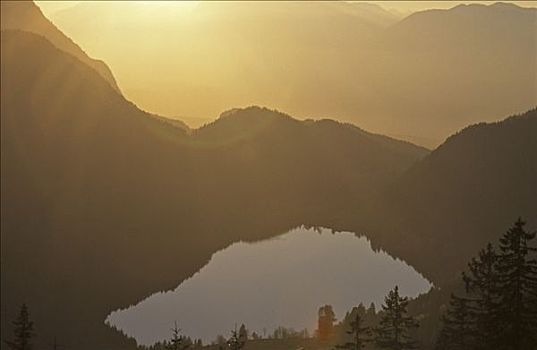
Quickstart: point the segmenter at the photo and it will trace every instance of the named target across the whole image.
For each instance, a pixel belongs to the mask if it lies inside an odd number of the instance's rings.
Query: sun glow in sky
[[[300,119],[328,117],[356,124],[367,130],[390,135],[433,146],[466,124],[461,121],[426,124],[416,116],[444,111],[447,120],[461,114],[458,106],[466,105],[471,116],[477,113],[474,105],[485,98],[475,100],[469,96],[477,91],[489,101],[500,101],[489,96],[499,96],[512,102],[511,106],[501,102],[502,116],[518,111],[534,101],[534,81],[526,71],[517,76],[511,70],[498,70],[490,59],[490,48],[495,48],[494,57],[505,56],[506,65],[515,60],[517,68],[526,64],[534,66],[532,47],[536,36],[529,28],[537,21],[531,10],[522,10],[513,5],[537,8],[537,1],[519,1],[496,5],[491,1],[303,1],[238,1],[234,2],[214,1],[35,1],[46,16],[91,57],[105,61],[125,96],[145,111],[184,121],[192,127],[197,127],[216,118],[230,108],[258,105],[278,109]],[[529,88],[517,83],[521,90],[501,90],[508,80],[527,82]],[[459,5],[476,3],[480,5],[430,13],[423,10],[455,8]],[[396,24],[415,23],[396,30],[391,30]],[[492,114],[480,107],[481,119]],[[498,20],[481,13],[501,14]],[[505,40],[496,40],[506,33],[510,36]],[[457,15],[463,12],[471,14],[472,18]],[[449,14],[440,21],[436,14]],[[498,86],[491,83],[490,77],[497,79]],[[522,52],[513,52],[515,45]],[[424,11],[408,18],[412,13]],[[504,27],[513,29],[505,33]]]
[[[368,1],[368,3],[374,3],[388,10],[392,10],[404,15],[417,11],[436,8],[441,9],[451,8],[459,4],[467,4],[474,3],[491,4],[495,1]],[[51,15],[58,11],[77,5],[80,1],[58,1],[39,0],[35,1],[42,10],[46,16]],[[189,9],[196,7],[200,1],[136,1],[141,5],[147,6],[162,7],[176,6],[180,8]],[[537,7],[537,1],[511,1],[521,7]],[[118,1],[120,4],[122,1]]]
[[[79,4],[82,2],[89,3],[97,3],[103,1],[60,1],[36,0],[35,2],[41,9],[45,15],[49,17],[60,11],[70,8]],[[194,8],[198,5],[200,1],[147,1],[131,1],[138,5],[146,7],[159,8],[168,8],[172,7],[186,9],[190,9]],[[108,4],[113,3],[120,5],[125,1],[106,1]]]

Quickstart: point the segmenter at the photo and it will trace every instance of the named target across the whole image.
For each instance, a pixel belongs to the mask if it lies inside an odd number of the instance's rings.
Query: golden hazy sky
[[[535,42],[537,19],[533,10],[520,11],[514,6],[473,6],[472,18],[465,16],[435,17],[438,13],[425,13],[415,16],[413,24],[391,29],[408,14],[430,9],[448,9],[464,4],[493,5],[493,1],[376,1],[353,4],[342,2],[239,2],[89,1],[36,1],[46,16],[90,56],[104,61],[110,67],[124,95],[144,110],[161,115],[182,120],[195,127],[214,119],[221,113],[232,108],[259,105],[278,109],[299,118],[331,118],[356,124],[368,130],[414,140],[428,138],[427,145],[436,145],[449,135],[473,121],[490,120],[530,108],[535,102]],[[537,1],[514,1],[517,6],[537,8]],[[468,10],[463,7],[457,10],[440,12],[460,13]],[[421,118],[434,113],[438,118]]]
[[[491,4],[496,2],[494,1],[362,1],[369,3],[374,3],[381,6],[386,9],[395,10],[403,14],[407,14],[412,12],[435,8],[442,9],[450,8],[460,4],[480,3],[485,4]],[[82,1],[51,1],[46,0],[42,1],[35,1],[46,15],[50,15],[55,12],[75,5]],[[537,7],[537,1],[506,1],[504,2],[514,3],[522,7]],[[151,5],[151,3],[158,3],[158,1],[139,1]],[[189,3],[193,4],[198,1],[180,1],[183,3]]]

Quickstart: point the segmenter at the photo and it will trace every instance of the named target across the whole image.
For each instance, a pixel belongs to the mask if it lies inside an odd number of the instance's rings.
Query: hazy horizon
[[[537,2],[471,2],[217,1],[181,2],[120,1],[62,2],[1,1],[1,128],[0,350],[64,349],[75,350],[440,350],[516,350],[537,348],[537,232]]]
[[[328,118],[349,122],[370,131],[388,135],[434,148],[447,137],[469,123],[483,120],[492,121],[505,114],[521,112],[529,108],[537,87],[528,77],[528,69],[537,69],[528,61],[519,61],[508,74],[501,67],[512,63],[515,56],[528,58],[533,49],[525,44],[532,34],[525,26],[531,15],[537,23],[537,15],[524,14],[508,8],[488,9],[498,2],[274,2],[77,2],[70,4],[45,1],[39,4],[49,18],[92,57],[104,60],[110,67],[123,93],[141,108],[149,112],[181,120],[195,128],[217,118],[220,113],[233,108],[257,105],[278,109],[299,118]],[[454,10],[460,3],[478,6],[487,14],[479,32],[462,12]],[[440,31],[424,14],[433,9],[443,10],[448,32]],[[504,26],[512,26],[513,35],[493,43],[491,35],[502,32]],[[504,11],[513,23],[498,22],[497,15]],[[507,82],[520,81],[518,90],[504,88]],[[537,6],[535,2],[510,2],[528,8]],[[437,34],[434,44],[423,35],[429,31]],[[498,55],[497,62],[487,62],[487,53]],[[459,100],[459,108],[445,106],[452,99]],[[459,87],[459,78],[467,76],[467,86]],[[426,51],[432,45],[439,45],[441,50]],[[458,47],[467,45],[465,58]],[[498,94],[503,94],[505,101],[496,103]],[[438,114],[434,120],[423,116],[432,113]],[[525,45],[527,53],[518,53]]]
[[[537,7],[537,1],[533,0],[523,1],[482,1],[478,0],[470,1],[460,1],[456,0],[444,1],[429,1],[425,0],[421,1],[393,1],[387,0],[385,1],[345,1],[351,3],[364,3],[375,4],[380,6],[387,10],[393,10],[404,16],[414,12],[435,9],[447,9],[452,8],[461,4],[481,4],[488,5],[500,2],[512,3],[522,7]],[[83,1],[74,1],[36,0],[35,2],[42,10],[44,14],[48,17],[52,15],[56,12],[73,6]],[[198,0],[186,0],[182,2],[190,2],[195,3],[200,1]],[[148,4],[158,2],[158,1],[144,1]]]

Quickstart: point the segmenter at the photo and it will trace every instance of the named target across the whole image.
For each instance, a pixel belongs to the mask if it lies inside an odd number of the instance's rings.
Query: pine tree
[[[364,320],[366,323],[371,325],[377,322],[377,317],[376,308],[374,303],[371,303],[364,316]]]
[[[227,342],[228,347],[232,350],[239,350],[245,347],[245,340],[240,338],[242,337],[240,335],[235,326],[235,330],[231,331],[231,336]]]
[[[436,339],[434,350],[450,350],[450,340],[448,332],[445,326],[442,326],[440,329]]]
[[[239,338],[242,342],[246,343],[248,339],[248,332],[244,324],[242,324],[239,330]]]
[[[354,318],[350,323],[350,329],[346,332],[352,337],[352,341],[340,345],[336,345],[336,349],[356,350],[360,350],[364,348],[366,343],[369,341],[366,337],[370,334],[370,328],[363,326],[364,324],[363,320],[358,311],[356,310]]]
[[[11,341],[5,341],[11,350],[31,350],[33,347],[31,340],[34,336],[33,322],[30,319],[28,309],[26,304],[22,304],[19,314],[16,320],[12,323],[14,327],[14,339]]]
[[[536,248],[530,246],[530,241],[536,238],[536,232],[529,233],[524,229],[525,223],[519,218],[512,227],[501,237],[500,242],[497,268],[499,272],[500,294],[498,309],[499,323],[501,323],[499,341],[503,349],[516,350],[537,349],[537,261],[535,256]]]
[[[189,348],[190,347],[190,343],[186,337],[182,335],[181,336],[181,331],[178,327],[176,321],[174,324],[174,328],[170,329],[172,330],[172,337],[168,343],[165,346],[167,350],[184,350]]]
[[[438,339],[436,347],[437,350],[463,350],[475,348],[475,316],[472,312],[469,299],[458,297],[453,294],[451,296],[450,305],[446,313],[442,318],[443,326]]]
[[[379,348],[394,350],[403,350],[416,348],[416,343],[412,339],[409,333],[411,329],[419,327],[417,321],[412,317],[407,315],[408,298],[399,296],[398,285],[388,295],[385,299],[385,303],[382,307],[382,311],[380,323],[375,329],[375,342]]]
[[[489,243],[486,248],[480,251],[478,257],[472,259],[468,266],[468,273],[463,273],[463,281],[465,282],[466,290],[472,303],[469,304],[471,312],[475,315],[475,332],[476,336],[475,343],[476,349],[485,349],[489,350],[497,347],[497,337],[499,329],[498,317],[499,283],[499,277],[497,269],[498,265],[498,255],[490,243]]]

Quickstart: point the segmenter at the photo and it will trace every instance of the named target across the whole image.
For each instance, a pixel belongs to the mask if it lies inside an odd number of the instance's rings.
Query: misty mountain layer
[[[430,147],[437,147],[446,137],[469,124],[484,121],[498,121],[505,116],[533,108],[537,94],[537,9],[501,3],[486,6],[481,4],[461,5],[448,10],[430,10],[418,12],[402,19],[376,5],[337,1],[333,2],[200,2],[189,7],[168,3],[152,6],[140,3],[84,2],[51,15],[53,22],[91,53],[104,59],[112,67],[126,95],[144,109],[163,115],[213,119],[222,111],[239,106],[266,105],[302,118],[333,118],[354,123],[366,129],[404,139]]]
[[[373,245],[412,264],[437,286],[448,286],[468,261],[487,242],[495,239],[520,215],[535,228],[537,207],[537,109],[494,123],[473,124],[450,137],[434,151],[366,131],[353,125],[329,120],[299,120],[278,111],[260,107],[230,109],[213,122],[195,130],[139,109],[119,92],[110,72],[102,62],[93,60],[29,5],[14,10],[2,1],[1,68],[1,270],[2,334],[6,333],[20,302],[28,302],[40,333],[39,346],[45,346],[59,331],[69,347],[84,349],[110,347],[132,349],[134,344],[102,323],[111,310],[130,305],[159,290],[170,290],[200,269],[215,252],[239,240],[251,241],[271,237],[300,225],[328,227],[367,235]],[[492,6],[462,6],[451,10],[419,13],[395,24],[386,16],[383,24],[367,24],[367,28],[386,28],[382,39],[391,49],[405,52],[404,60],[415,61],[417,53],[438,45],[420,65],[421,75],[411,76],[412,69],[401,72],[382,70],[395,82],[412,81],[405,88],[430,89],[432,104],[414,109],[407,125],[422,125],[424,132],[443,119],[444,131],[490,111],[490,119],[497,119],[499,111],[535,104],[535,67],[528,64],[533,56],[524,45],[533,36],[524,31],[533,18],[523,9],[500,4]],[[451,32],[468,21],[468,11],[479,11],[483,31],[467,32],[463,39]],[[444,83],[452,75],[454,85],[440,84],[446,95],[457,103],[449,104],[429,88],[436,77]],[[431,15],[434,38],[412,39]],[[490,105],[490,109],[456,94],[468,87]],[[488,27],[493,22],[520,34],[519,41],[510,41],[512,33]],[[412,102],[412,96],[388,83],[384,88]],[[304,95],[314,108],[330,98]],[[394,94],[388,100],[407,118],[401,101]],[[483,60],[480,71],[472,70],[483,51],[495,59]],[[492,33],[503,40],[488,41],[484,50],[482,38]],[[465,48],[445,51],[441,40]],[[427,65],[434,61],[451,69],[444,71]],[[507,12],[520,22],[504,21]],[[298,85],[291,84],[288,89],[302,93]],[[508,61],[510,70],[496,70]],[[345,36],[340,47],[348,47]],[[422,124],[417,118],[431,118]]]
[[[37,325],[47,334],[61,328],[74,337],[88,327],[106,327],[101,323],[112,309],[129,305],[158,290],[171,288],[200,268],[214,252],[235,241],[265,238],[313,220],[335,221],[343,208],[351,206],[357,210],[428,152],[420,147],[363,131],[356,127],[331,121],[299,121],[281,113],[256,107],[230,111],[215,122],[191,134],[139,110],[116,91],[95,71],[73,56],[58,49],[42,37],[21,31],[2,31],[2,87],[1,123],[2,184],[2,305],[17,305],[24,300],[35,307]],[[74,318],[95,323],[86,326],[68,321]],[[52,317],[47,310],[63,310]]]

